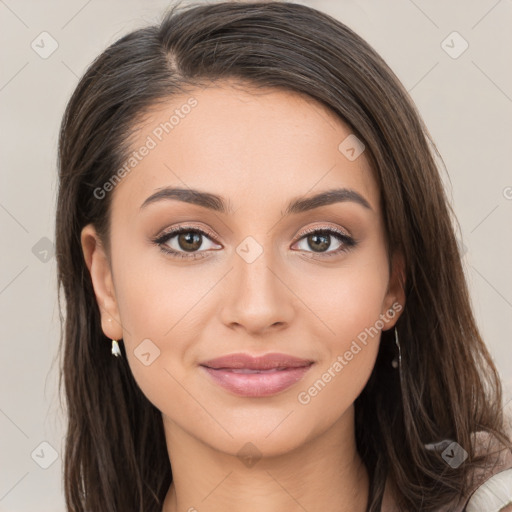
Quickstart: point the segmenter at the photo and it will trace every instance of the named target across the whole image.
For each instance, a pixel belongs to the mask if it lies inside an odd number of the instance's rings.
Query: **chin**
[[[228,435],[221,429],[216,429],[216,433],[213,437],[211,431],[204,432],[204,442],[216,450],[240,458],[265,458],[282,456],[299,449],[308,443],[315,435],[315,429],[310,429],[301,421],[297,422],[298,418],[292,419],[295,414],[290,414],[288,418],[283,421],[289,412],[282,413],[279,422],[269,421],[258,414],[258,418],[248,419],[243,422],[231,422],[227,428],[232,437]]]

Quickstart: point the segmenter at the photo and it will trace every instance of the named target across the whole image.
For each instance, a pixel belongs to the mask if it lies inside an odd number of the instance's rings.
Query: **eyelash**
[[[168,248],[164,244],[169,241],[173,237],[182,233],[186,233],[193,232],[209,238],[215,241],[213,234],[193,226],[181,226],[163,233],[152,240],[163,252],[177,258],[182,258],[192,260],[203,258],[207,256],[208,251],[203,251],[192,253],[187,253]],[[296,239],[294,243],[298,242],[304,238],[311,234],[329,234],[344,244],[334,251],[323,253],[312,253],[322,258],[326,258],[338,255],[343,252],[347,252],[357,245],[357,241],[336,228],[312,228],[302,233],[301,236]]]

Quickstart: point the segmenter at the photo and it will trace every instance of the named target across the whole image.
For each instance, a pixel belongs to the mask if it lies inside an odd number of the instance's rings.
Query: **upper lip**
[[[314,361],[299,358],[286,354],[276,353],[272,353],[261,356],[252,356],[246,353],[234,353],[206,361],[199,365],[204,366],[214,369],[241,369],[264,370],[279,368],[290,368],[305,367],[311,365]]]

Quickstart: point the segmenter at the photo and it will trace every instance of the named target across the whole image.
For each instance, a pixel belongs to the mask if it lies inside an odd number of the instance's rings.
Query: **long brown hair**
[[[364,142],[381,194],[389,257],[396,249],[404,254],[406,305],[397,325],[401,348],[401,372],[393,371],[388,361],[394,342],[390,331],[383,332],[376,365],[366,387],[356,401],[356,444],[370,474],[369,512],[379,512],[386,479],[390,478],[401,510],[431,511],[467,493],[473,470],[486,461],[474,454],[471,433],[484,430],[511,446],[502,419],[500,378],[479,333],[472,311],[455,233],[456,223],[434,160],[437,151],[407,92],[380,56],[362,39],[338,20],[310,7],[287,2],[226,2],[171,8],[160,24],[133,31],[110,46],[91,64],[72,95],[62,121],[59,144],[59,186],[56,227],[59,292],[64,291],[66,310],[61,346],[63,356],[60,386],[64,380],[68,420],[64,465],[65,498],[70,511],[160,511],[172,478],[160,411],[149,402],[135,382],[125,358],[112,358],[109,341],[101,330],[100,313],[81,248],[80,231],[88,222],[94,224],[108,249],[110,193],[100,201],[94,193],[123,165],[138,118],[156,105],[189,88],[230,77],[253,86],[280,88],[305,94],[330,108]],[[425,444],[452,438],[468,452],[468,459],[456,469],[448,465],[437,451],[426,449]]]

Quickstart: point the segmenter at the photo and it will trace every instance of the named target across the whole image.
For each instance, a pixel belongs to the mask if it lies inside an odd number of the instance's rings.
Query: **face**
[[[146,115],[131,148],[137,153],[113,191],[108,185],[96,194],[112,193],[110,253],[107,257],[92,225],[83,229],[82,242],[102,316],[102,327],[108,338],[124,340],[128,362],[141,391],[162,413],[167,433],[189,436],[231,455],[250,441],[265,455],[275,455],[295,448],[351,418],[353,403],[367,382],[375,363],[381,331],[391,329],[403,304],[398,258],[389,272],[379,192],[364,151],[360,155],[349,128],[324,107],[306,96],[272,89],[258,91],[225,83],[177,97]],[[277,353],[302,359],[301,368],[273,370],[257,374],[242,370],[206,370],[204,363],[236,352],[257,356]],[[307,201],[315,195],[335,190],[342,192],[328,200]],[[172,189],[183,189],[182,197]]]

